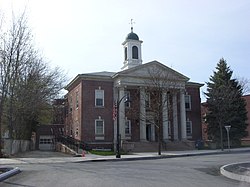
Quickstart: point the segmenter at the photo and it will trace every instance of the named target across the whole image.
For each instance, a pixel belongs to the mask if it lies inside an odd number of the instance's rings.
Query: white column
[[[172,97],[173,103],[173,120],[174,136],[174,140],[179,140],[178,133],[178,124],[177,109],[177,95],[175,91],[173,94],[173,99]]]
[[[121,140],[124,140],[125,138],[125,104],[123,100],[120,102],[119,109],[119,129],[121,136]],[[119,100],[117,101],[120,101],[123,96],[124,98],[124,88],[122,87],[120,88],[119,89]]]
[[[180,93],[180,109],[181,125],[181,136],[182,140],[185,140],[187,138],[186,131],[186,116],[185,101],[185,94],[184,90],[181,90]]]
[[[167,98],[167,94],[168,93],[164,92],[162,94],[162,99],[163,109],[162,113],[163,119],[163,139],[164,141],[168,140],[168,135],[169,137],[168,132],[168,107]]]
[[[144,88],[140,88],[140,141],[146,141],[146,115],[145,100],[145,90]]]

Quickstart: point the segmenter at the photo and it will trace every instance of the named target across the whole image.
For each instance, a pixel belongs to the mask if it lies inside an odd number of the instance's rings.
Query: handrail
[[[72,137],[65,135],[60,135],[57,139],[58,142],[60,142],[65,145],[77,152],[78,152],[80,148],[84,150],[87,150],[88,148],[87,144],[85,142],[75,139]]]

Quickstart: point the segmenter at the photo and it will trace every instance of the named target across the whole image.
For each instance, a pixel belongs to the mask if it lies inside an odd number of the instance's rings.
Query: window
[[[76,92],[76,109],[78,109],[79,105],[79,94],[80,93]]]
[[[191,96],[189,95],[185,95],[185,106],[186,110],[191,110]]]
[[[95,106],[99,107],[103,107],[104,105],[104,90],[95,90]]]
[[[145,96],[145,107],[148,108],[150,107],[150,93],[146,93]]]
[[[131,135],[131,121],[130,120],[126,120],[125,125],[125,135]]]
[[[76,127],[75,137],[78,137],[79,133],[79,129],[77,128]]]
[[[72,104],[73,106],[72,102],[73,103],[71,94],[70,96],[69,101],[69,112],[72,112]]]
[[[99,120],[95,120],[95,134],[98,135],[104,135],[104,121],[101,119],[97,119]]]
[[[127,47],[125,47],[124,50],[125,60],[127,60]]]
[[[125,93],[126,97],[124,98],[125,106],[126,107],[130,107],[130,101],[129,103],[130,97],[130,92],[129,91],[125,91]],[[127,101],[127,102],[126,103],[126,101]]]
[[[52,144],[52,142],[53,144],[52,139],[48,139],[44,138],[45,139],[40,139],[39,142],[41,144]]]
[[[188,120],[186,122],[186,130],[187,136],[192,136],[192,122]]]
[[[138,50],[137,46],[133,46],[132,49],[132,58],[134,59],[138,59]]]

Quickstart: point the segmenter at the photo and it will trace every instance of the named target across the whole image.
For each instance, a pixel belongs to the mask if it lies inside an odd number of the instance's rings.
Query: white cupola
[[[139,38],[137,34],[133,32],[133,26],[131,26],[131,31],[127,36],[125,40],[122,44],[124,49],[124,58],[123,67],[120,69],[124,70],[137,66],[141,64],[142,64],[141,47],[141,45],[143,41],[139,40]]]

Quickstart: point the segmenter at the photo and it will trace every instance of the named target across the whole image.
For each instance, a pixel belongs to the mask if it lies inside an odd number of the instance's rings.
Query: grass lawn
[[[92,155],[93,154],[104,156],[110,156],[115,155],[115,152],[111,151],[96,150],[91,150],[89,151]]]
[[[112,156],[117,154],[113,151],[101,150],[90,150],[89,152],[92,154],[103,156]],[[126,155],[128,153],[123,152],[119,153],[122,155]]]

